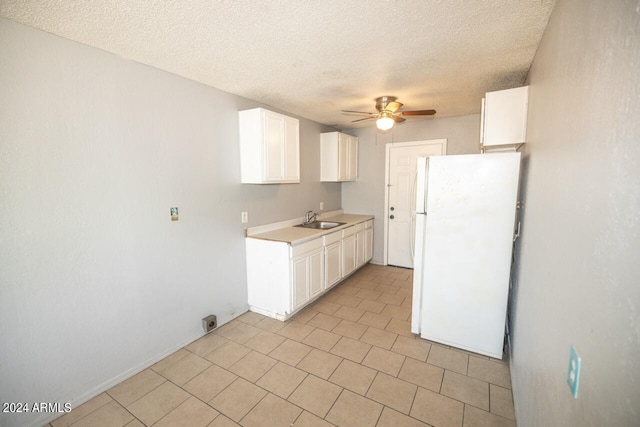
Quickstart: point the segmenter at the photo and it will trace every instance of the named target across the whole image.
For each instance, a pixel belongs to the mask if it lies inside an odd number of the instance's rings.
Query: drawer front
[[[356,231],[356,233],[363,231],[365,228],[365,222],[362,222],[355,225]]]
[[[328,246],[332,244],[340,241],[342,237],[342,233],[340,232],[334,232],[323,237],[324,242],[324,246]]]
[[[315,239],[295,246],[291,246],[290,253],[290,258],[293,258],[297,256],[323,247],[323,238],[317,238]]]
[[[368,229],[373,227],[373,219],[369,220],[368,219],[365,223],[365,228]]]
[[[352,235],[356,233],[356,228],[355,226],[351,226],[342,230],[342,237],[344,238]]]

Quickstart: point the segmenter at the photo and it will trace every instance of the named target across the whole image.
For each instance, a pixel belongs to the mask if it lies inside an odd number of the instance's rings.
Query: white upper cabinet
[[[339,132],[321,133],[321,181],[339,182],[346,181],[356,181],[358,173],[358,138],[350,135]]]
[[[241,183],[262,184],[289,183],[300,183],[299,154],[299,120],[261,108],[256,108],[239,112],[239,131],[241,166]]]
[[[481,145],[486,146],[496,146],[526,143],[526,134],[529,86],[522,87],[505,90],[491,92],[487,92],[485,97],[482,101],[481,126]]]

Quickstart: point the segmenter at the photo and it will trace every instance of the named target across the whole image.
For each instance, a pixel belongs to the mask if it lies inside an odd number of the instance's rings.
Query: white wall
[[[221,324],[247,310],[247,298],[243,230],[239,212],[249,211],[250,226],[297,217],[324,201],[326,211],[341,208],[341,184],[319,183],[319,133],[332,129],[301,119],[301,185],[240,185],[237,110],[259,106],[253,102],[83,45],[0,19],[0,402],[71,402],[75,405],[201,335],[200,319],[210,313],[218,314]],[[43,416],[0,414],[1,426],[42,424]],[[171,223],[168,210],[174,205],[180,208],[180,221]]]
[[[514,290],[512,376],[518,426],[639,426],[640,422],[640,14],[637,1],[601,1],[559,0],[529,73],[530,93],[528,130],[522,186],[524,204],[522,238],[517,254],[516,282]],[[583,361],[578,398],[573,400],[566,382],[570,344],[575,346]]]
[[[369,127],[345,130],[345,132],[359,137],[359,171],[358,180],[354,182],[343,183],[342,194],[342,207],[346,212],[355,213],[371,214],[375,215],[374,229],[374,246],[373,263],[383,263],[384,241],[384,208],[385,190],[385,144],[390,143],[448,138],[447,149],[447,154],[464,154],[479,153],[479,137],[480,115],[469,115],[460,117],[444,118],[412,119],[400,125],[395,126],[390,133],[384,134],[377,132],[373,121]]]

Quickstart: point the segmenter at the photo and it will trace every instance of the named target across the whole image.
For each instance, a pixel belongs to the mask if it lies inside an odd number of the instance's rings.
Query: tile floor
[[[466,352],[420,339],[410,333],[412,270],[368,265],[287,322],[281,322],[250,312],[246,313],[52,422],[49,426],[209,426],[379,426],[515,426],[509,368],[506,362]]]

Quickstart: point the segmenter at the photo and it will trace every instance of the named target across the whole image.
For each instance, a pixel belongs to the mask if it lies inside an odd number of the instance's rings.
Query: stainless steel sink
[[[346,224],[341,222],[323,221],[317,221],[306,224],[296,225],[296,227],[308,228],[313,229],[320,229],[325,230],[334,228],[344,224]]]

